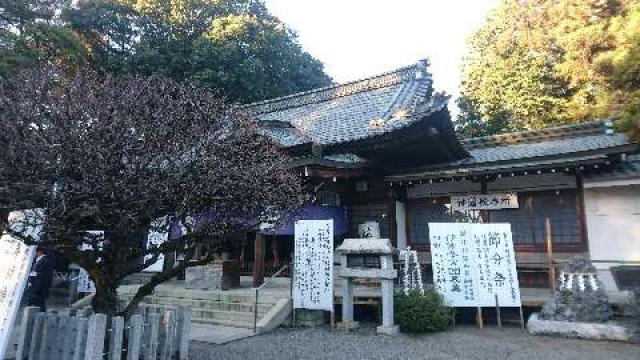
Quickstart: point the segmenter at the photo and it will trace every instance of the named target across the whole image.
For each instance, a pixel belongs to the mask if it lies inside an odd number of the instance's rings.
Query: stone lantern
[[[393,267],[393,261],[392,257],[394,249],[388,239],[345,239],[343,243],[336,249],[341,259],[341,264],[339,275],[342,281],[342,326],[349,328],[356,327],[357,323],[353,321],[353,280],[357,278],[376,279],[381,281],[382,299],[382,325],[376,329],[379,334],[392,335],[398,333],[398,326],[394,325],[394,280],[397,276],[397,272]]]

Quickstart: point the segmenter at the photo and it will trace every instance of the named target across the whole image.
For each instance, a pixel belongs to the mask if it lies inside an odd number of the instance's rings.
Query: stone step
[[[224,292],[216,290],[181,289],[158,287],[154,292],[153,296],[158,297],[167,297],[171,298],[184,299],[208,301],[219,301],[231,303],[253,303],[255,300],[255,295],[250,292],[242,293]],[[130,286],[121,286],[118,290],[120,297],[133,297],[138,287],[129,285]],[[278,301],[280,297],[272,296],[265,294],[259,294],[260,303],[269,303],[274,304]]]
[[[155,290],[153,295],[148,296],[142,301],[143,305],[160,307],[164,306],[169,307],[185,306],[191,308],[193,323],[214,324],[244,328],[254,328],[254,318],[255,294],[252,289],[224,291],[216,290],[192,289],[179,288],[168,286],[160,286]],[[271,317],[272,309],[282,302],[282,294],[273,294],[265,293],[260,293],[258,308],[258,321]],[[119,298],[123,300],[131,300],[139,286],[131,285],[124,285],[118,289]]]
[[[254,316],[254,312],[241,312],[223,311],[203,309],[192,309],[192,315],[194,318],[205,319],[211,319],[228,321],[249,322],[253,322]],[[258,319],[260,319],[266,312],[264,313],[258,313]]]
[[[251,317],[252,318],[255,316],[252,308],[250,311],[237,311],[225,310],[206,308],[194,307],[190,307],[192,311],[192,317],[209,318],[228,318],[230,319]],[[172,304],[148,303],[143,301],[141,304],[147,307],[155,307],[159,308],[170,307],[170,308],[176,306]],[[260,318],[264,316],[272,307],[258,307],[258,317]]]
[[[254,311],[252,306],[245,306],[242,310],[220,309],[212,307],[196,307],[186,305],[190,307],[193,313],[198,312],[205,313],[209,312],[214,313],[247,314],[253,315]],[[258,306],[258,316],[262,316],[271,310],[272,306]],[[173,304],[157,303],[152,303],[142,302],[142,304],[152,306],[160,306],[158,307],[167,306],[177,306]]]
[[[121,285],[138,285],[148,283],[155,274],[156,273],[149,273],[144,272],[140,273],[137,273],[129,275],[122,280]]]
[[[254,303],[252,302],[245,303],[235,302],[211,301],[192,299],[186,299],[153,296],[147,297],[143,300],[144,303],[153,304],[159,304],[177,306],[179,305],[197,308],[202,308],[223,310],[236,311],[253,311]],[[268,309],[272,307],[274,303],[261,301],[258,305],[259,310]]]
[[[203,324],[207,324],[220,325],[241,328],[247,328],[252,329],[254,325],[253,319],[250,321],[234,321],[217,319],[213,319],[195,318],[195,317],[191,319],[194,323]]]

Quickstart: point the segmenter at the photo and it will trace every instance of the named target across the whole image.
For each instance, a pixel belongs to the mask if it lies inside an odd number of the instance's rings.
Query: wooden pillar
[[[553,248],[552,229],[550,219],[548,215],[546,215],[545,220],[545,235],[546,255],[548,264],[548,280],[550,289],[552,293],[555,293],[555,282],[556,278],[555,273],[555,267],[553,261]]]
[[[254,258],[253,281],[253,287],[259,287],[264,282],[265,264],[266,240],[264,235],[257,233],[256,234],[254,246]]]
[[[481,221],[483,223],[490,223],[491,221],[490,216],[490,212],[487,210],[479,210]],[[487,186],[488,182],[485,180],[481,180],[481,192],[482,194],[486,194],[488,193]]]

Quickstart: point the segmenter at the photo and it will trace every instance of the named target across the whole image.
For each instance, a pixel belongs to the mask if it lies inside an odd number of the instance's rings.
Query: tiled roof
[[[635,154],[624,157],[625,160],[606,168],[600,167],[599,169],[595,169],[585,174],[585,180],[592,182],[600,181],[630,179],[635,178],[636,179],[640,177],[640,154]]]
[[[299,166],[316,165],[337,168],[362,168],[369,167],[370,165],[369,161],[355,154],[346,153],[344,154],[340,154],[323,156],[318,158],[314,156],[298,157],[293,161],[293,166],[295,167]]]
[[[405,127],[446,106],[448,98],[443,95],[433,93],[431,76],[427,71],[428,63],[424,60],[415,65],[402,68],[376,76],[340,85],[323,88],[247,105],[243,107],[260,125],[263,133],[286,147],[310,143],[322,145],[332,145],[369,138]],[[274,123],[287,123],[290,127],[273,126]]]
[[[461,143],[468,149],[473,149],[489,147],[494,147],[504,145],[510,145],[524,143],[538,143],[555,139],[563,139],[569,137],[574,137],[584,135],[602,134],[604,131],[604,126],[612,126],[611,121],[596,121],[570,125],[552,127],[530,131],[516,132],[483,137],[470,138],[461,140]]]
[[[620,146],[627,144],[627,137],[623,134],[608,135],[601,134],[595,135],[584,135],[579,137],[571,138],[548,140],[532,143],[525,143],[510,145],[501,145],[493,147],[486,147],[473,149],[468,149],[471,155],[465,162],[467,164],[479,164],[502,161],[507,161],[529,159],[590,151]]]
[[[469,157],[458,161],[434,165],[408,171],[403,174],[388,176],[390,180],[399,178],[451,176],[458,174],[464,174],[503,171],[510,169],[533,167],[560,166],[564,164],[607,160],[607,155],[628,151],[638,151],[638,144],[630,141],[628,137],[624,134],[614,132],[610,121],[597,121],[584,124],[556,127],[532,131],[506,134],[488,137],[466,139],[461,141],[469,153]]]

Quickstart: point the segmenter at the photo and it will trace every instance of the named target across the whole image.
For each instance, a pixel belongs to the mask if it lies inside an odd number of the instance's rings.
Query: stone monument
[[[349,329],[357,326],[353,316],[354,305],[353,300],[353,280],[359,278],[380,280],[382,295],[382,325],[376,329],[379,334],[393,335],[398,333],[398,326],[394,324],[394,280],[397,276],[397,272],[393,267],[393,261],[392,257],[394,249],[388,239],[367,239],[347,239],[336,249],[341,259],[341,266],[339,275],[342,280],[342,327]]]
[[[573,257],[561,266],[559,276],[557,280],[556,289],[553,299],[543,307],[540,318],[544,320],[551,320],[585,322],[603,322],[612,319],[612,309],[605,291],[597,276],[596,270],[589,260],[583,257]]]
[[[185,287],[189,289],[201,289],[214,290],[218,289],[225,290],[231,289],[239,286],[240,280],[240,275],[239,266],[236,261],[218,260],[206,265],[192,267],[185,269]]]

